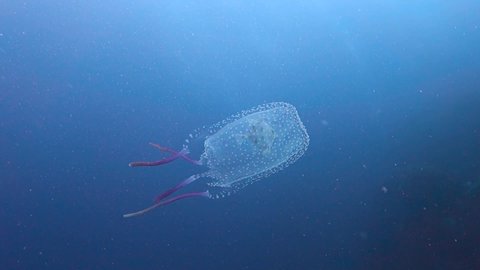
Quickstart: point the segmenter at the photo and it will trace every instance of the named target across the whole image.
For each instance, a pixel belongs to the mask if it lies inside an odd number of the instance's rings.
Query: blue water
[[[0,269],[330,269],[480,269],[480,75],[480,2],[476,1],[368,1],[0,1]],[[133,219],[122,219],[122,214],[148,206],[156,195],[200,169],[182,161],[155,168],[128,168],[127,163],[140,159],[157,159],[165,156],[148,145],[151,141],[179,149],[191,130],[217,122],[242,110],[273,101],[283,101],[295,105],[311,137],[309,149],[297,163],[222,200],[198,198],[184,200]],[[194,183],[187,190],[194,190],[202,184]]]

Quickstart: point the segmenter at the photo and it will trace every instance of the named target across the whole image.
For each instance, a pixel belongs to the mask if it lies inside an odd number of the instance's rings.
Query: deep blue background
[[[476,1],[378,1],[0,1],[0,269],[437,269],[480,269],[480,58],[480,3]],[[161,168],[131,169],[126,164],[136,159],[158,159],[161,155],[147,144],[151,141],[178,148],[193,129],[214,123],[234,113],[270,101],[286,101],[296,106],[309,132],[312,142],[304,157],[285,170],[259,182],[224,200],[195,199],[182,201],[135,219],[121,219],[124,213],[147,206],[155,195],[201,169],[180,161]],[[189,190],[201,190],[204,183],[196,182]]]

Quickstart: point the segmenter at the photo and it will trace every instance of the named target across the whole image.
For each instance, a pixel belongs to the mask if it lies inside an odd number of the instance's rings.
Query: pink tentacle
[[[172,153],[172,154],[177,155],[183,159],[193,164],[197,165],[201,165],[201,163],[200,161],[191,159],[188,155],[189,151],[185,148],[178,152],[170,148],[153,143],[148,143],[152,146],[160,150],[161,151]]]
[[[151,206],[142,210],[135,212],[127,214],[124,214],[123,217],[126,218],[138,216],[146,213],[158,207],[167,205],[179,200],[191,197],[210,197],[210,195],[208,191],[203,191],[205,192],[194,192],[182,194],[169,199],[158,202]]]
[[[171,162],[175,160],[180,157],[178,154],[177,155],[173,155],[169,157],[156,161],[148,162],[150,161],[143,161],[133,162],[129,163],[130,168],[131,167],[150,166],[157,166],[166,164]]]
[[[129,163],[129,166],[132,167],[157,166],[166,164],[171,162],[179,158],[181,158],[193,164],[197,165],[201,165],[201,161],[194,160],[187,156],[188,152],[188,149],[184,148],[180,151],[178,152],[172,149],[158,145],[159,144],[150,143],[153,147],[157,148],[162,151],[171,153],[172,155],[170,156],[157,161],[141,161],[133,162]]]
[[[162,193],[155,198],[154,203],[158,203],[159,202],[163,199],[167,197],[176,191],[187,185],[201,177],[197,175],[193,175],[179,183],[175,186]]]
[[[193,182],[203,176],[201,175],[193,175],[182,181],[173,187],[162,193],[156,197],[153,205],[149,207],[139,211],[133,213],[125,214],[124,217],[131,217],[140,215],[145,213],[157,207],[167,205],[181,199],[192,197],[210,197],[209,191],[201,192],[192,192],[183,194],[167,199],[166,198],[178,190]]]

